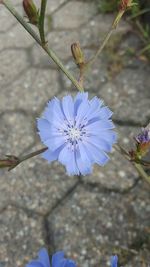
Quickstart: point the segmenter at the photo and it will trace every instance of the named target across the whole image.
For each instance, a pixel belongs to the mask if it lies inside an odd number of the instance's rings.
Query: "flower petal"
[[[64,267],[76,267],[76,263],[72,260],[68,259],[66,259]]]
[[[42,157],[47,160],[48,160],[49,163],[53,161],[58,159],[58,154],[59,156],[60,150],[59,149],[54,151],[53,152],[48,149],[47,151],[46,149],[46,151],[42,153]]]
[[[74,122],[74,105],[72,97],[69,95],[64,97],[63,97],[62,101],[62,105],[63,109],[66,119],[70,122]]]
[[[71,151],[70,154],[70,161],[71,162],[67,163],[66,168],[68,175],[72,176],[73,175],[79,175],[79,170],[77,166],[76,160],[76,156],[74,151]]]
[[[108,120],[101,120],[94,122],[90,124],[87,124],[86,127],[86,131],[87,133],[96,134],[96,135],[102,131],[105,130],[107,130],[115,128],[115,127],[112,121]]]
[[[100,110],[101,107],[104,102],[101,100],[96,96],[94,97],[90,100],[90,111],[92,112],[96,112],[94,111]]]
[[[67,146],[65,146],[61,151],[58,158],[59,162],[60,162],[64,165],[66,166],[67,172],[70,175],[79,175],[79,170],[77,166],[76,160],[76,156],[74,150],[72,150]]]
[[[94,111],[96,112],[90,112],[90,115],[89,113],[88,118],[89,124],[99,120],[107,119],[111,118],[111,117],[113,113],[108,107],[104,107],[100,108],[101,109]]]
[[[111,259],[111,267],[117,267],[118,258],[116,254],[115,256],[112,256]]]
[[[59,99],[55,97],[55,98],[48,102],[47,108],[46,109],[43,114],[43,115],[49,122],[53,124],[57,127],[59,127],[63,124],[62,123],[65,119],[64,114],[63,114],[61,106],[60,101]]]
[[[100,132],[98,136],[104,140],[110,143],[111,144],[112,144],[116,143],[117,139],[117,133],[115,131],[109,130],[104,131]]]
[[[44,263],[42,263],[38,260],[33,260],[27,264],[26,267],[46,267],[42,264]]]
[[[77,112],[76,121],[76,126],[78,127],[81,123],[81,121],[84,125],[83,120],[87,121],[87,117],[86,117],[88,110],[89,112],[89,106],[90,108],[89,102],[86,100],[84,100],[80,105]]]
[[[109,142],[103,139],[98,136],[92,136],[85,138],[85,141],[92,144],[93,145],[97,147],[101,150],[106,152],[110,152],[112,149],[112,144]]]
[[[81,156],[81,152],[78,149],[76,152],[76,159],[78,168],[80,172],[80,174],[85,175],[90,174],[92,171],[92,165],[88,164],[88,161],[86,161],[84,162]]]
[[[56,253],[52,256],[52,267],[60,267],[61,263],[61,262],[64,258],[64,252],[62,251],[60,251]]]
[[[50,261],[48,253],[46,249],[44,248],[40,250],[38,254],[39,259],[43,264],[44,267],[50,267]]]
[[[52,136],[52,135],[45,141],[42,142],[47,146],[48,146],[48,148],[52,151],[54,151],[66,143],[64,142],[66,141],[64,136],[63,135],[59,136]]]
[[[41,118],[37,119],[37,125],[39,132],[39,134],[43,143],[45,141],[48,139],[52,136],[54,137],[55,136],[61,136],[61,134],[56,127],[48,122],[48,120],[42,118],[40,119]]]
[[[101,166],[105,165],[108,162],[109,158],[107,155],[108,154],[106,154],[97,147],[90,143],[86,143],[86,148],[89,152],[91,156],[91,160],[94,160],[92,161],[100,165]]]
[[[74,108],[75,114],[74,114],[76,117],[78,109],[81,103],[85,100],[89,101],[88,100],[88,92],[84,93],[78,93],[75,98],[74,103]]]

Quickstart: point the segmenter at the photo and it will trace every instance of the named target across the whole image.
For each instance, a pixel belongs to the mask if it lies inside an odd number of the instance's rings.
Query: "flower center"
[[[79,139],[81,135],[80,130],[76,128],[73,128],[69,129],[68,133],[70,138],[74,140],[75,139]]]
[[[84,136],[86,136],[87,133],[86,132],[85,125],[83,124],[79,124],[79,126],[76,126],[76,124],[72,124],[65,121],[64,126],[60,129],[58,129],[62,134],[65,138],[67,144],[68,142],[68,147],[69,147],[73,150],[77,148],[78,146],[78,142],[83,140]]]

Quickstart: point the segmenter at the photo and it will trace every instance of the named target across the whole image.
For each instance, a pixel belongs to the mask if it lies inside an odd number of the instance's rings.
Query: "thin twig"
[[[38,155],[46,151],[48,148],[46,147],[47,148],[43,148],[39,150],[33,152],[19,158],[18,156],[18,161],[12,166],[9,168],[9,171],[13,169],[17,166],[24,161],[25,161]]]
[[[150,185],[150,176],[148,176],[143,168],[143,166],[141,164],[134,161],[130,159],[129,154],[120,144],[116,144],[114,147],[117,151],[123,155],[125,159],[126,159],[130,162],[132,163],[132,164],[135,168],[141,177]]]
[[[141,165],[141,164],[134,163],[134,166],[142,178],[150,185],[150,176],[147,175],[145,171]]]
[[[97,58],[99,56],[106,45],[111,36],[113,32],[116,28],[118,24],[120,21],[120,20],[125,12],[125,10],[121,11],[119,9],[119,11],[116,16],[113,22],[111,27],[105,36],[104,39],[100,45],[96,53],[93,58],[89,61],[88,65],[91,67]]]
[[[46,43],[45,36],[44,24],[45,18],[45,14],[47,2],[47,0],[42,0],[41,3],[41,8],[39,22],[39,31],[41,40],[43,47]]]

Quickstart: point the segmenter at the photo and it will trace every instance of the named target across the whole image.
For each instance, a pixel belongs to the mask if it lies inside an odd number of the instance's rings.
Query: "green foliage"
[[[118,6],[119,0],[108,0],[110,1],[106,0],[101,0],[103,1],[97,0],[98,8],[100,12],[105,13],[116,11]]]

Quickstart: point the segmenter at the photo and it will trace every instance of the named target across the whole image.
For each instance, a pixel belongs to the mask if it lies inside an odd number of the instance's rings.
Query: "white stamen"
[[[79,139],[81,135],[81,131],[79,129],[75,128],[71,128],[68,132],[70,138],[74,140],[77,139]]]

